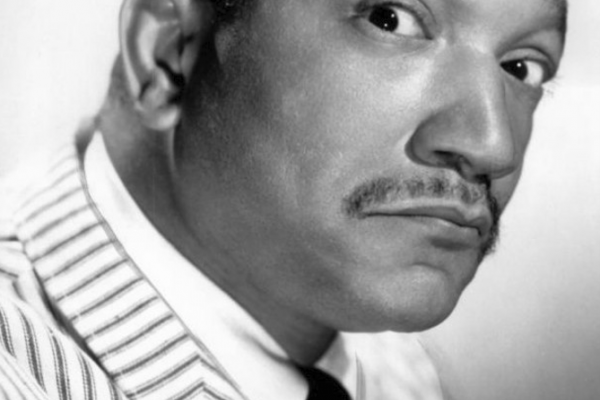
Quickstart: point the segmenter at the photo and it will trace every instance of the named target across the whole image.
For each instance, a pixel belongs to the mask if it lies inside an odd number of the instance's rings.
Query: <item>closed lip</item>
[[[492,223],[492,219],[490,211],[484,206],[477,206],[465,207],[441,205],[429,205],[423,206],[400,207],[396,208],[388,206],[370,210],[365,212],[366,217],[373,216],[422,217],[435,218],[445,221],[462,228],[469,228],[477,230],[479,237],[487,236],[491,229]]]

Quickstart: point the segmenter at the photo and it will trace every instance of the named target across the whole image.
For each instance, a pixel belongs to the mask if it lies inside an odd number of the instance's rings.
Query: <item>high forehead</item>
[[[487,26],[491,29],[500,32],[504,29],[530,30],[535,31],[540,30],[557,32],[560,40],[564,43],[567,26],[567,20],[568,0],[417,0],[440,10],[446,10],[453,19],[468,21]]]
[[[499,12],[502,10],[502,6],[508,6],[519,5],[523,10],[527,9],[531,9],[532,6],[541,13],[552,15],[558,21],[566,20],[568,5],[567,0],[520,0],[516,1],[498,0],[423,0],[425,1],[444,3],[451,6],[453,5],[461,8],[465,6],[469,7],[478,8],[484,6],[496,7]]]

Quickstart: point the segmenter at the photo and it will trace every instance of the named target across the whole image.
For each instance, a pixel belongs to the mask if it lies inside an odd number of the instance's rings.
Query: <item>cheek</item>
[[[305,7],[291,3],[285,6],[266,10],[273,14],[289,11],[287,16],[261,18],[260,10],[248,30],[254,33],[241,40],[228,55],[226,75],[230,81],[226,86],[230,94],[229,119],[239,121],[236,127],[245,151],[235,156],[253,168],[258,164],[271,183],[284,187],[298,203],[304,202],[308,209],[312,201],[340,201],[332,196],[343,197],[356,183],[409,161],[398,159],[402,151],[402,140],[408,136],[424,111],[422,104],[427,100],[423,94],[432,68],[417,57],[401,60],[361,51],[366,48],[346,30],[319,26],[316,18],[294,18]],[[275,23],[284,19],[288,22],[283,28]]]
[[[247,102],[251,104],[248,115],[255,137],[247,136],[269,160],[279,159],[274,168],[294,174],[297,185],[313,184],[319,186],[337,181],[341,173],[354,174],[360,171],[379,169],[378,165],[392,153],[402,127],[389,119],[396,114],[389,90],[366,75],[357,61],[352,59],[325,57],[313,53],[300,56],[301,61],[295,62],[290,59],[293,55],[287,54],[279,58],[290,62],[283,65],[262,65],[256,68],[262,77],[259,84],[249,92]],[[352,173],[348,172],[349,167],[354,169]]]

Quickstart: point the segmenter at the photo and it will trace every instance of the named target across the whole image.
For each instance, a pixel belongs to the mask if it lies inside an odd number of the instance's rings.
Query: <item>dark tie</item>
[[[351,400],[350,396],[346,390],[335,378],[324,372],[316,368],[298,366],[300,371],[307,380],[309,387],[309,391],[307,400]]]

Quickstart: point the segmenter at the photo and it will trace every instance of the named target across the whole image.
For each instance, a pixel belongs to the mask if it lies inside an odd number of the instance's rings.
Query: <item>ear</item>
[[[170,131],[179,123],[181,109],[180,99],[185,85],[189,80],[201,46],[210,36],[214,19],[214,9],[208,0],[126,0],[121,11],[120,25],[122,57],[128,89],[134,101],[135,107],[143,124],[150,129],[160,131]]]

